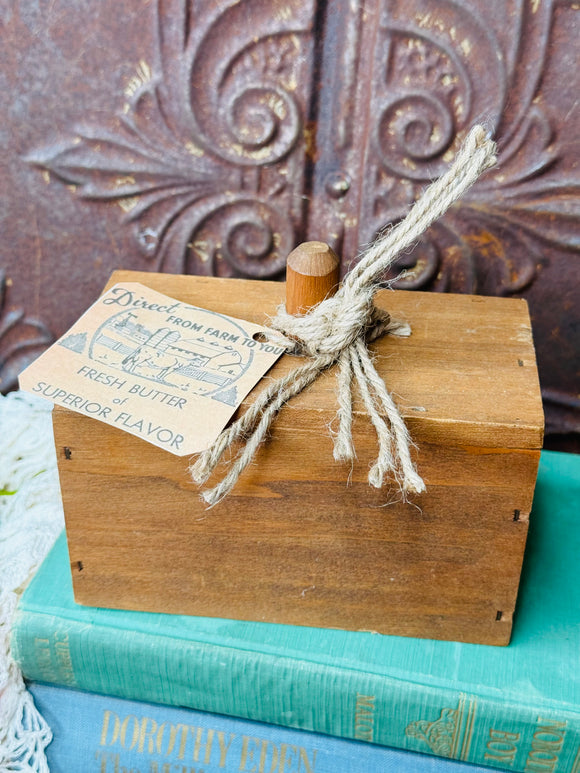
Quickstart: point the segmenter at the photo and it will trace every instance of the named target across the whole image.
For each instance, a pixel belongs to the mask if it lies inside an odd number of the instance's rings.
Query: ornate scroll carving
[[[282,14],[277,3],[255,0],[225,4],[199,4],[199,12],[189,0],[158,0],[156,23],[157,56],[154,68],[142,61],[125,92],[126,102],[114,129],[87,124],[76,128],[75,136],[59,147],[52,146],[31,153],[28,160],[76,187],[81,198],[119,203],[141,253],[156,270],[265,278],[281,272],[301,226],[304,146],[304,117],[308,111],[311,59],[310,4],[292,0],[284,3]]]
[[[50,331],[41,321],[27,316],[22,308],[9,306],[8,299],[10,282],[7,278],[4,270],[0,268],[0,388],[3,394],[17,387],[17,374],[37,356],[48,345],[52,343],[54,339]]]
[[[321,114],[317,135],[321,172],[315,179],[314,213],[310,217],[309,238],[321,238],[320,223],[348,261],[383,228],[403,218],[424,187],[446,168],[468,130],[476,121],[487,125],[499,143],[499,166],[472,189],[471,193],[430,230],[412,253],[403,257],[394,270],[408,269],[397,287],[503,295],[526,291],[546,264],[545,250],[578,249],[579,178],[565,152],[553,115],[544,100],[540,81],[545,71],[554,13],[552,2],[491,4],[478,0],[443,0],[439,3],[376,0],[346,12],[344,29],[331,27],[341,51],[338,66],[341,76],[332,82],[335,98],[329,114]],[[359,74],[356,82],[343,76],[354,69]],[[325,127],[326,122],[337,127],[335,135]]]
[[[85,123],[74,126],[64,142],[37,148],[28,159],[76,191],[73,195],[94,201],[91,213],[119,216],[136,247],[128,262],[136,269],[139,255],[150,270],[261,277],[277,276],[290,249],[304,237],[329,241],[348,267],[360,247],[383,228],[405,216],[423,188],[447,165],[470,125],[480,120],[489,126],[499,143],[499,164],[398,265],[408,270],[399,287],[430,290],[525,295],[532,313],[549,430],[578,431],[577,380],[577,284],[570,280],[579,245],[579,179],[575,160],[577,71],[571,68],[573,0],[507,0],[499,4],[483,0],[364,0],[337,0],[333,2],[265,0],[153,0],[153,36],[123,93],[111,97],[109,114],[91,118],[84,106]],[[88,65],[75,68],[76,77],[103,78]],[[5,15],[15,41],[23,32],[12,13]],[[14,84],[13,93],[35,78],[31,72]],[[71,97],[65,115],[75,114]],[[78,231],[85,226],[79,209]]]
[[[545,63],[552,13],[552,3],[524,4],[502,22],[502,12],[494,6],[492,24],[486,19],[483,4],[446,0],[435,7],[425,1],[410,5],[398,0],[384,5],[374,62],[375,75],[371,100],[375,117],[371,133],[375,153],[369,153],[365,178],[370,181],[362,201],[360,241],[369,240],[378,229],[403,217],[421,190],[451,158],[469,126],[481,121],[493,131],[499,146],[499,168],[485,177],[442,221],[434,226],[412,253],[403,257],[395,269],[407,268],[407,274],[396,285],[403,288],[505,295],[522,291],[532,283],[543,265],[545,245],[568,249],[578,246],[577,227],[571,217],[580,200],[579,180],[560,166],[561,152],[556,131],[543,106],[538,86]]]

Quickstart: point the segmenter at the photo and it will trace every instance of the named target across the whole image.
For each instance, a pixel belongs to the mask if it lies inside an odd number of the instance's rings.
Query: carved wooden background
[[[399,286],[430,291],[514,295],[527,298],[532,312],[549,433],[580,433],[579,137],[577,46],[580,4],[566,0],[326,0],[124,0],[50,0],[0,0],[2,121],[1,134],[0,375],[3,391],[14,386],[17,372],[71,324],[96,297],[113,268],[267,278],[281,277],[287,253],[303,238],[329,240],[342,257],[345,271],[361,246],[386,225],[403,217],[421,190],[445,168],[472,123],[483,120],[498,140],[501,162],[399,262],[410,271]]]

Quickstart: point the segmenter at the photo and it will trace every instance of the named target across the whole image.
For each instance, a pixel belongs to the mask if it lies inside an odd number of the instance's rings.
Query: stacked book
[[[491,768],[534,773],[580,773],[580,587],[577,568],[580,551],[580,456],[543,452],[512,640],[507,648],[268,624],[82,607],[74,603],[65,534],[61,535],[23,594],[12,623],[11,649],[54,736],[47,753],[51,771],[115,773],[234,773],[302,773],[398,771],[473,771]]]

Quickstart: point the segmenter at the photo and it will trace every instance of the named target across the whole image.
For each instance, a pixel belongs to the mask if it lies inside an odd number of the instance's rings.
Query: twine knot
[[[373,298],[370,292],[356,294],[339,292],[336,296],[327,298],[304,315],[299,316],[288,314],[284,306],[279,307],[276,316],[269,321],[269,327],[282,335],[273,339],[291,353],[311,357],[328,357],[333,361],[337,361],[343,350],[351,345],[361,336],[371,342],[387,331],[390,321],[390,315],[373,304]]]
[[[409,326],[391,319],[388,313],[374,306],[373,297],[380,284],[380,278],[402,252],[416,242],[430,225],[442,215],[475,181],[481,173],[495,164],[495,144],[480,125],[470,131],[451,168],[428,188],[414,205],[405,219],[379,237],[364,253],[354,269],[347,275],[335,296],[326,299],[302,316],[289,315],[283,306],[270,322],[271,340],[285,347],[287,352],[307,356],[306,362],[266,388],[240,418],[224,430],[210,448],[203,452],[189,470],[194,481],[201,485],[208,480],[226,450],[237,440],[245,441],[223,479],[213,488],[201,494],[209,505],[214,505],[229,493],[265,438],[275,416],[285,403],[312,383],[323,370],[337,363],[338,429],[334,438],[334,456],[336,460],[351,461],[356,457],[352,439],[352,389],[355,382],[377,436],[378,455],[368,474],[369,485],[382,487],[386,475],[393,478],[404,499],[410,493],[421,493],[426,487],[411,458],[409,433],[395,403],[374,366],[366,344],[387,333],[402,336],[411,335]]]

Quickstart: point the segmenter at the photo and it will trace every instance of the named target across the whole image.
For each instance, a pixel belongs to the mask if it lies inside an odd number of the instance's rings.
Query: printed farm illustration
[[[250,350],[243,354],[232,344],[243,337],[241,329],[230,333],[221,332],[218,337],[211,327],[205,328],[206,332],[191,330],[183,332],[167,326],[149,329],[139,321],[137,315],[129,311],[124,311],[108,319],[96,332],[91,341],[88,354],[91,359],[160,385],[176,387],[186,392],[209,396],[229,404],[234,404],[236,395],[235,383],[245,371],[253,357]],[[195,327],[203,329],[203,324]]]

